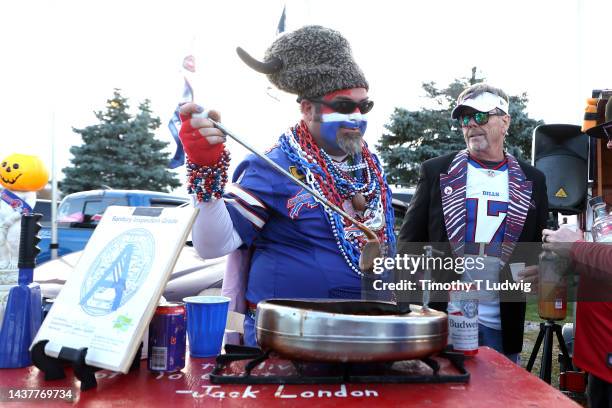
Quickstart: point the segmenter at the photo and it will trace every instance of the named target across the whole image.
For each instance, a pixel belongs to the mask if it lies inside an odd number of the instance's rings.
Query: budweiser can
[[[448,342],[455,351],[461,352],[465,355],[470,356],[476,355],[478,351],[478,300],[474,294],[466,291],[451,291],[448,306],[449,338]]]
[[[163,305],[158,306],[149,327],[148,352],[148,369],[157,372],[175,372],[185,367],[186,341],[186,310],[183,303],[168,303]]]

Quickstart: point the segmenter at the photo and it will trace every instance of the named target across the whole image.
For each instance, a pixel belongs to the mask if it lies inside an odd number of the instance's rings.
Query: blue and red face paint
[[[330,146],[336,149],[340,149],[338,142],[338,133],[340,129],[346,129],[359,130],[362,138],[367,128],[367,119],[366,115],[361,113],[357,107],[354,112],[348,114],[344,114],[336,112],[331,108],[320,103],[321,115],[321,125],[320,130],[323,140]],[[344,96],[353,99],[361,88],[354,88],[335,91],[324,96],[322,100],[331,101],[337,96]]]

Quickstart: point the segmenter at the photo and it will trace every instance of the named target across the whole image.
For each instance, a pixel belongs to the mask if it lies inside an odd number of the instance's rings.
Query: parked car
[[[398,234],[409,206],[409,204],[415,192],[415,188],[397,188],[392,190],[392,204],[394,209],[395,223],[394,229],[396,234]]]
[[[226,264],[226,257],[204,260],[198,256],[194,248],[186,244],[180,254],[177,262],[164,291],[163,296],[169,301],[182,301],[183,297],[198,295],[212,295],[220,294],[221,287]],[[34,280],[40,284],[43,297],[52,299],[56,297],[68,278],[72,273],[83,251],[76,251],[38,266],[34,269]]]
[[[36,203],[33,209],[33,213],[38,213],[42,214],[42,219],[41,217],[40,224],[44,227],[51,227],[51,222],[52,201],[47,199],[37,199]]]
[[[416,189],[414,188],[392,188],[392,194],[393,198],[397,199],[407,204],[409,204],[411,200],[414,195]]]
[[[188,197],[159,192],[139,190],[109,190],[94,190],[75,193],[66,196],[60,203],[57,214],[58,236],[58,257],[83,249],[87,243],[107,207],[112,205],[127,206],[166,207],[176,207],[190,202]],[[50,243],[51,239],[51,223],[44,225],[39,234],[41,241],[39,245],[41,252],[37,258],[37,263],[41,264],[51,259]]]
[[[188,240],[187,244],[183,249],[172,273],[163,295],[169,301],[181,301],[184,297],[202,294],[219,294],[226,265],[226,257],[207,260],[200,258]],[[34,274],[34,280],[40,284],[44,298],[55,298],[72,272],[83,251],[76,251],[47,262],[36,267]],[[408,202],[403,200],[409,199],[407,195],[397,195],[393,192],[393,207],[400,224],[408,207]],[[411,194],[404,191],[399,194]]]

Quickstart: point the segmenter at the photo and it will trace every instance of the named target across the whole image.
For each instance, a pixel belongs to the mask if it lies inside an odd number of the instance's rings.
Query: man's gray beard
[[[338,146],[346,153],[351,156],[357,154],[361,152],[362,140],[361,135],[342,135],[337,138]]]

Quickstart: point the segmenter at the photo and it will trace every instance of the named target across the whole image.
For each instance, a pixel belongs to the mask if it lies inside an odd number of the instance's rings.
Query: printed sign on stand
[[[75,349],[87,347],[85,362],[91,366],[127,373],[146,329],[186,240],[198,210],[191,207],[173,208],[114,207],[108,208],[86,247],[71,276],[60,293],[34,340],[33,345],[44,340],[49,340],[44,349],[46,355],[57,358],[63,347]]]

